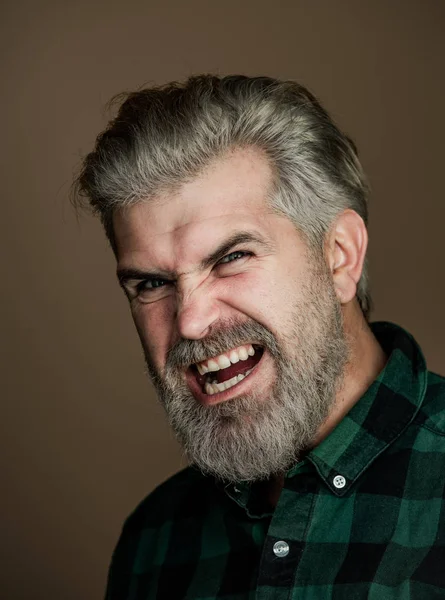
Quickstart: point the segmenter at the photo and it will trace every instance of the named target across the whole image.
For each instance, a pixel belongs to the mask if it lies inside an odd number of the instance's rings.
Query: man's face
[[[303,240],[289,220],[270,211],[266,201],[272,182],[271,168],[263,155],[256,150],[236,150],[216,162],[201,175],[173,192],[160,195],[156,200],[136,205],[115,215],[114,226],[117,243],[118,272],[130,301],[132,313],[144,350],[148,368],[170,421],[190,460],[206,471],[231,481],[262,479],[286,469],[311,442],[330,409],[342,379],[347,353],[340,308],[325,261],[311,257]]]

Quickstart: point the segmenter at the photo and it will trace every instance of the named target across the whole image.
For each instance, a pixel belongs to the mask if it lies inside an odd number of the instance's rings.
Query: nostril
[[[207,336],[211,327],[219,318],[219,310],[216,304],[207,298],[205,302],[193,300],[188,296],[187,300],[182,302],[177,311],[177,326],[179,334],[184,338],[198,340]]]

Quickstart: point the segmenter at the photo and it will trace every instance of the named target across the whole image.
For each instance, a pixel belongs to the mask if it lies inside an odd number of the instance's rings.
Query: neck
[[[382,348],[373,334],[360,309],[358,302],[355,300],[344,307],[344,314],[345,334],[348,340],[349,354],[349,359],[345,369],[343,379],[337,393],[333,407],[328,417],[319,430],[316,436],[312,448],[324,440],[363,395],[385,366],[387,358]]]

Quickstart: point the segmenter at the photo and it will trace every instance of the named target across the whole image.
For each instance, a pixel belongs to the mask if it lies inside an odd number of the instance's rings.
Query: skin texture
[[[183,340],[205,341],[228,323],[258,323],[272,333],[291,357],[305,350],[306,340],[295,335],[289,339],[290,324],[294,322],[296,307],[306,306],[310,315],[308,300],[328,292],[322,306],[327,306],[325,322],[330,323],[331,307],[341,314],[343,332],[337,335],[347,346],[347,359],[338,377],[329,412],[312,435],[312,445],[318,444],[335,426],[361,396],[383,367],[386,357],[364,319],[355,296],[368,241],[366,228],[362,220],[354,211],[348,210],[339,215],[326,238],[321,292],[308,291],[308,285],[317,277],[314,262],[302,238],[289,220],[270,211],[266,201],[272,178],[271,169],[265,157],[257,149],[238,149],[213,164],[201,175],[172,192],[160,195],[154,200],[139,203],[114,215],[114,226],[117,243],[118,272],[127,276],[123,284],[152,375],[160,381],[167,375],[169,351]],[[215,396],[206,396],[190,383],[190,374],[183,368],[183,379],[195,401],[204,406],[217,405],[242,396],[255,396],[255,403],[268,403],[277,380],[277,363],[266,349],[259,369],[237,386]],[[228,250],[225,256],[235,251],[248,252],[253,255],[236,255],[236,260],[203,264],[218,246],[240,230],[254,235],[262,240],[242,243]],[[150,272],[155,278],[153,289],[142,289],[141,281]],[[272,501],[280,488],[279,476],[272,479],[276,484],[270,488]],[[140,278],[128,277],[130,271],[142,271]],[[317,314],[310,316],[313,327],[317,328]],[[316,358],[314,346],[307,355]],[[196,360],[202,360],[208,356],[196,354]]]

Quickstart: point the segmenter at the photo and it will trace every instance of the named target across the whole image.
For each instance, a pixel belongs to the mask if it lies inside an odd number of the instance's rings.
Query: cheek
[[[219,296],[224,304],[273,329],[278,325],[283,314],[290,305],[289,300],[291,290],[282,285],[278,285],[277,277],[269,273],[252,271],[238,276],[221,280],[218,285]]]
[[[166,353],[171,344],[172,316],[168,302],[160,302],[149,305],[141,305],[132,311],[132,315],[140,340],[145,351],[148,352],[157,367],[164,366]]]

